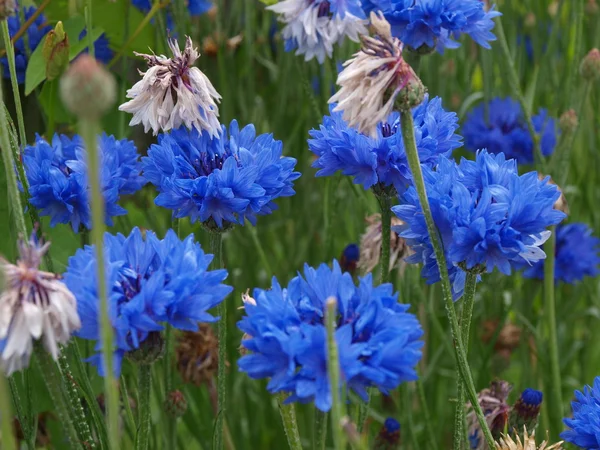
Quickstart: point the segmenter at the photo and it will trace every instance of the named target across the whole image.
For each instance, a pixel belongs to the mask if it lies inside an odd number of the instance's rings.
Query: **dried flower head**
[[[46,350],[57,360],[59,353],[58,344],[66,344],[72,333],[81,327],[75,297],[55,274],[38,270],[43,256],[49,248],[50,243],[40,244],[33,234],[27,243],[21,239],[18,244],[19,257],[16,266],[0,257],[0,269],[4,277],[3,291],[0,295],[0,367],[9,375],[27,366],[33,349],[33,341],[41,339]]]
[[[14,0],[0,0],[0,21],[4,20],[8,17],[14,14],[16,9],[16,1]]]
[[[504,430],[508,420],[508,416],[510,408],[506,402],[512,386],[507,382],[502,380],[493,380],[490,387],[482,390],[478,395],[478,401],[484,413],[486,421],[494,437],[497,439]],[[484,438],[475,413],[470,403],[466,406],[468,411],[467,418],[467,422],[470,448],[477,450],[487,450],[488,446]]]
[[[574,109],[569,109],[562,114],[559,119],[559,125],[561,132],[568,134],[574,132],[578,127],[579,123],[577,114]]]
[[[569,213],[569,209],[568,204],[561,187],[557,185],[550,176],[549,183],[555,185],[560,193],[560,197],[555,201],[554,205],[554,209],[561,211],[568,215]],[[538,177],[542,182],[546,177],[544,174],[538,173]]]
[[[506,359],[509,359],[511,354],[519,345],[521,337],[521,328],[509,322],[505,323],[499,331],[498,329],[500,325],[497,320],[488,320],[483,323],[482,341],[485,343],[489,343],[494,337],[498,333],[494,346],[494,351],[498,354]]]
[[[364,273],[372,272],[376,268],[379,263],[381,252],[381,242],[382,238],[381,227],[381,214],[373,214],[365,219],[368,225],[364,234],[362,235],[360,245],[360,258],[358,264],[358,268]],[[406,243],[405,239],[401,238],[395,231],[391,231],[390,242],[390,259],[389,270],[391,271],[395,268],[402,270],[405,266],[403,259],[410,254],[410,250]],[[392,217],[391,226],[400,226],[405,223],[396,217]]]
[[[218,119],[218,108],[216,103],[221,97],[205,74],[192,65],[199,57],[199,53],[193,46],[191,38],[186,37],[186,45],[182,53],[176,39],[169,39],[168,44],[173,55],[171,59],[163,55],[134,53],[146,59],[149,69],[145,72],[139,72],[144,77],[128,90],[127,95],[131,100],[121,105],[119,110],[134,114],[129,125],[143,124],[145,133],[152,129],[155,135],[161,130],[166,132],[184,125],[189,129],[195,128],[200,132],[206,130],[211,137],[219,135],[221,129]]]
[[[333,111],[343,111],[344,120],[364,134],[375,136],[377,131],[377,125],[388,117],[394,108],[399,97],[402,101],[398,107],[403,110],[418,105],[424,98],[425,90],[414,71],[402,58],[403,44],[392,36],[390,25],[382,15],[372,12],[370,18],[375,37],[361,35],[362,49],[344,64],[344,70],[338,75],[337,84],[342,88],[329,100],[329,104],[339,102]]]
[[[177,367],[184,382],[193,384],[197,386],[210,382],[216,373],[218,366],[218,341],[211,326],[207,324],[199,324],[199,331],[195,332],[186,331],[180,335],[176,349],[176,353]]]
[[[523,440],[518,436],[516,437],[516,441],[509,435],[503,435],[496,443],[496,450],[561,450],[563,441],[557,443],[549,446],[548,445],[547,441],[542,442],[539,446],[536,444],[535,435],[535,431],[533,431],[530,436],[524,427],[523,436]]]

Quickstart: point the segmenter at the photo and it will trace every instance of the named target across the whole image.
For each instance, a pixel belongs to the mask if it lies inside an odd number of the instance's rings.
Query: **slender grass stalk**
[[[35,429],[32,425],[30,418],[23,410],[18,390],[14,376],[11,376],[8,380],[11,393],[18,421],[19,421],[28,450],[35,450]],[[25,384],[29,387],[29,382]],[[31,413],[31,408],[29,408],[29,412]],[[0,411],[2,410],[0,404]],[[0,375],[4,376],[1,372]]]
[[[367,392],[368,397],[366,401],[359,404],[359,408],[357,421],[358,431],[362,433],[364,426],[369,414],[370,403],[371,399],[371,389],[368,387]]]
[[[164,395],[165,400],[172,389],[172,366],[171,355],[173,344],[173,329],[171,325],[167,323],[165,334],[165,352],[163,360]],[[175,444],[174,441],[176,437],[176,419],[170,415],[166,415],[167,441],[168,448],[175,448]],[[178,226],[176,226],[177,236],[179,233]],[[175,224],[179,225],[179,219]]]
[[[217,406],[218,404],[215,425],[215,431],[213,439],[213,450],[221,450],[223,447],[223,432],[227,403],[226,393],[227,387],[226,373],[227,353],[227,308],[226,301],[222,301],[217,308],[219,318],[218,325],[218,382],[217,393],[218,397]],[[222,233],[218,231],[210,233],[210,249],[214,256],[213,263],[213,269],[218,269],[223,268],[222,249]]]
[[[133,412],[131,407],[129,394],[128,392],[127,381],[122,374],[121,377],[120,388],[123,396],[124,402],[123,400],[125,415],[125,421],[127,425],[131,431],[132,435],[134,435],[136,428],[136,426]]]
[[[277,396],[279,411],[283,422],[284,428],[290,449],[293,450],[302,450],[302,446],[297,423],[294,404],[289,404],[285,405],[284,402],[287,396],[285,393],[279,393]]]
[[[468,271],[466,277],[465,288],[462,300],[463,301],[461,317],[461,337],[465,351],[465,355],[468,355],[470,325],[472,316],[477,279],[477,274],[472,271]],[[460,377],[460,372],[457,375],[457,402],[455,414],[454,447],[456,449],[462,448],[462,440],[467,437],[465,402],[465,392],[464,385]]]
[[[536,132],[533,124],[531,111],[528,107],[524,96],[521,89],[518,74],[508,46],[501,19],[497,19],[495,29],[502,51],[504,58],[504,63],[507,68],[508,74],[508,79],[513,93],[517,98],[520,104],[527,127],[534,143],[534,154],[536,162],[543,172],[546,173],[546,162],[541,150],[540,136]]]
[[[80,122],[80,132],[82,136],[87,150],[88,168],[88,177],[91,190],[91,203],[92,221],[91,240],[95,247],[97,267],[98,287],[98,297],[100,301],[100,314],[102,357],[103,366],[105,371],[104,386],[107,414],[109,442],[110,446],[113,450],[119,448],[119,430],[118,426],[119,402],[117,381],[114,375],[113,364],[113,328],[110,320],[104,262],[104,233],[105,229],[104,208],[104,201],[100,184],[100,158],[97,145],[98,122],[82,118]]]
[[[331,229],[331,210],[332,198],[331,200],[332,192],[332,182],[331,177],[327,177],[325,184],[325,191],[323,201],[323,238],[324,260],[327,260],[329,257],[329,249],[330,245],[329,242],[331,239],[330,233]]]
[[[85,18],[86,22],[86,26],[87,34],[86,33],[88,44],[88,52],[90,56],[95,57],[95,53],[94,42],[92,34],[93,25],[92,16],[92,0],[86,0]]]
[[[9,396],[4,373],[0,370],[0,411],[4,412],[0,416],[0,428],[2,435],[2,447],[7,450],[18,450],[15,442],[13,430],[12,411],[9,400]],[[31,448],[28,442],[28,448],[31,449]]]
[[[422,409],[423,420],[425,424],[425,428],[427,440],[428,450],[435,450],[438,448],[435,439],[436,435],[433,429],[433,426],[431,421],[431,417],[427,403],[422,379],[419,373],[419,376],[416,382],[417,392]]]
[[[576,88],[576,82],[575,84],[576,75],[579,69],[579,65],[581,57],[582,42],[583,40],[582,36],[584,27],[583,21],[585,0],[574,0],[572,3],[574,10],[575,20],[572,26],[575,31],[574,42],[574,49],[571,61],[570,61],[567,81],[565,85],[566,91],[566,95],[563,96],[565,109],[571,100],[573,93]]]
[[[253,226],[248,226],[247,229],[248,229],[256,249],[262,265],[264,269],[269,274],[275,275],[271,267],[268,259],[260,241],[255,227]]]
[[[544,249],[547,256],[544,262],[544,300],[546,324],[549,334],[549,341],[551,376],[551,402],[549,405],[552,435],[556,437],[557,431],[562,429],[563,406],[562,389],[558,347],[558,342],[556,318],[555,289],[555,261],[556,239],[556,226],[552,226],[550,230],[552,234],[546,243]]]
[[[445,257],[440,237],[434,221],[429,204],[415,141],[413,116],[409,111],[403,111],[401,115],[401,129],[408,160],[425,219],[432,246],[434,250],[440,273],[442,287],[446,310],[449,320],[457,365],[466,388],[467,395],[473,407],[488,446],[494,448],[494,441],[477,398],[477,394],[462,342],[458,321],[452,297],[451,289]]]
[[[334,297],[330,297],[326,302],[327,349],[327,365],[332,396],[332,405],[331,409],[332,419],[332,432],[335,450],[342,450],[346,448],[346,441],[342,426],[342,419],[344,416],[340,393],[340,382],[341,378],[340,371],[338,350],[335,335],[337,308],[337,301]]]
[[[4,41],[9,68],[11,83],[17,116],[17,120],[19,133],[20,146],[24,146],[27,142],[26,137],[25,124],[23,114],[18,82],[17,78],[15,60],[14,48],[12,43],[10,41],[10,35],[7,20],[1,20],[2,36]]]
[[[381,231],[382,235],[381,244],[380,260],[381,280],[381,284],[390,282],[390,248],[391,226],[391,220],[392,216],[391,207],[391,199],[385,192],[384,194],[376,195],[381,209]]]
[[[314,415],[313,444],[312,448],[315,450],[324,450],[326,441],[327,433],[327,427],[328,417],[327,413],[325,413],[315,408]]]
[[[82,449],[79,438],[71,420],[68,407],[63,395],[61,384],[61,377],[56,365],[52,359],[51,355],[46,352],[39,344],[36,344],[34,350],[37,361],[45,382],[58,418],[64,430],[71,449]]]
[[[135,450],[147,450],[149,441],[150,431],[150,396],[152,377],[152,366],[149,364],[139,364],[138,370],[139,370],[138,388],[139,402],[137,432],[135,442]]]

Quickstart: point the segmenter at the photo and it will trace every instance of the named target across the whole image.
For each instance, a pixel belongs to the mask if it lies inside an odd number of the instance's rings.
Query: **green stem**
[[[428,445],[428,450],[435,450],[437,447],[435,440],[436,434],[435,434],[431,420],[431,416],[428,407],[424,390],[423,381],[420,374],[416,382],[417,392],[422,409],[423,417],[425,424],[425,428]]]
[[[81,449],[79,438],[71,420],[68,407],[65,401],[61,387],[61,378],[56,366],[50,355],[38,344],[35,345],[35,352],[36,358],[48,390],[56,413],[59,421],[62,425],[71,448],[74,449]]]
[[[549,410],[552,411],[551,417],[553,434],[558,430],[562,429],[563,406],[562,391],[562,386],[559,359],[558,341],[556,319],[555,290],[555,261],[556,239],[556,225],[550,228],[551,233],[552,233],[546,244],[544,249],[547,255],[544,266],[544,294],[545,314],[549,336],[550,361],[551,369],[551,401]]]
[[[358,416],[357,423],[358,432],[362,433],[363,429],[369,413],[370,403],[372,395],[370,387],[369,389],[368,387],[367,392],[368,397],[366,401],[360,403],[359,406]]]
[[[127,75],[128,71],[128,58],[124,56],[121,65],[121,76],[119,82],[119,102],[125,99],[128,85]],[[123,36],[123,40],[127,40],[129,33],[129,19],[131,2],[125,2],[124,27]],[[118,129],[120,138],[125,137],[125,132],[127,124],[127,113],[120,111],[119,116]]]
[[[315,408],[314,412],[315,416],[314,420],[313,441],[313,450],[325,450],[325,445],[327,433],[327,414]]]
[[[340,382],[341,378],[340,371],[338,350],[335,337],[336,320],[337,310],[337,301],[334,297],[330,297],[326,302],[327,348],[327,365],[332,396],[332,405],[331,409],[332,419],[332,432],[335,450],[342,450],[346,448],[345,436],[342,427],[343,408],[340,393]]]
[[[279,393],[277,397],[279,409],[283,423],[289,446],[291,450],[302,450],[302,446],[297,423],[294,404],[289,404],[285,405],[284,402],[287,396],[285,393]]]
[[[329,255],[330,240],[332,240],[330,235],[331,221],[331,209],[332,177],[327,177],[325,184],[325,189],[323,201],[323,248],[325,253],[323,260],[327,261],[329,259],[330,253]]]
[[[461,317],[461,337],[466,355],[468,355],[470,325],[472,316],[477,279],[477,274],[472,271],[468,271],[466,277],[465,288],[463,296],[463,301]],[[457,375],[457,402],[455,414],[454,449],[461,449],[463,440],[467,435],[466,422],[465,399],[464,385],[459,372]]]
[[[217,308],[217,313],[219,317],[218,326],[218,391],[217,412],[213,442],[213,450],[221,450],[223,447],[223,426],[225,418],[227,403],[226,393],[227,383],[226,377],[227,349],[226,345],[227,333],[227,308],[226,301],[222,301]],[[213,269],[219,269],[223,268],[222,250],[222,232],[210,232],[210,249],[214,256],[213,263]]]
[[[271,268],[269,261],[258,237],[258,234],[255,227],[251,225],[247,227],[251,235],[254,244],[257,251],[263,267],[266,272],[271,275],[275,275]]]
[[[410,111],[402,111],[401,116],[401,129],[408,160],[425,219],[428,231],[440,273],[442,287],[446,310],[449,319],[456,361],[470,400],[487,443],[490,448],[494,448],[494,441],[482,410],[479,404],[473,380],[460,336],[460,329],[452,297],[451,286],[448,275],[448,271],[444,252],[441,240],[433,218],[427,196],[425,185],[415,141],[413,116]]]
[[[136,428],[135,421],[133,413],[130,402],[130,399],[128,391],[127,384],[125,377],[122,375],[121,377],[120,388],[122,395],[125,413],[125,420],[128,426],[131,431],[132,435],[134,435]]]
[[[569,65],[568,78],[566,85],[566,95],[564,95],[565,109],[571,100],[572,94],[576,88],[575,78],[578,72],[581,55],[582,40],[582,35],[584,27],[583,23],[584,9],[584,0],[575,0],[572,2],[575,12],[575,22],[571,25],[575,31],[574,41],[573,45],[574,51]]]
[[[381,231],[382,235],[380,256],[381,284],[390,282],[390,249],[391,227],[391,220],[392,216],[391,207],[391,198],[385,193],[377,196],[381,211]]]
[[[508,80],[511,87],[512,91],[519,101],[528,130],[534,143],[534,156],[538,165],[544,173],[546,173],[545,160],[541,150],[540,136],[536,132],[533,124],[531,111],[527,104],[521,89],[518,74],[513,60],[510,51],[503,28],[502,21],[498,18],[495,29],[504,57],[504,62],[508,72]]]
[[[19,88],[16,71],[14,47],[11,41],[7,20],[3,20],[1,24],[2,28],[2,34],[6,51],[6,55],[8,62],[12,88],[17,116],[20,144],[22,146],[26,145],[26,133]]]
[[[0,370],[0,411],[4,412],[0,416],[0,428],[2,435],[2,446],[7,450],[17,450],[13,430],[12,411],[9,400],[8,390],[6,384],[6,379],[3,372]]]
[[[150,429],[150,405],[151,373],[151,365],[147,364],[140,364],[139,367],[138,393],[139,397],[139,404],[138,417],[137,432],[135,446],[135,450],[147,450],[149,441]]]
[[[49,83],[49,89],[50,91],[49,100],[48,119],[46,129],[46,134],[51,140],[54,135],[55,129],[55,115],[54,113],[55,109],[54,104],[56,96],[56,91],[59,81],[57,80],[46,81]]]
[[[86,7],[85,14],[87,34],[88,46],[88,52],[91,57],[95,57],[95,53],[94,42],[92,34],[92,0],[86,0]]]
[[[104,200],[100,183],[100,157],[97,144],[98,122],[81,118],[80,123],[80,133],[83,138],[87,150],[88,168],[88,177],[91,190],[91,204],[92,220],[91,241],[95,246],[98,284],[97,289],[100,306],[100,321],[101,331],[102,361],[105,373],[104,382],[109,441],[110,448],[114,450],[119,448],[119,434],[118,419],[119,413],[117,379],[115,377],[113,367],[113,328],[110,320],[105,273],[104,248],[105,213]]]
[[[31,422],[23,410],[17,386],[14,377],[10,377],[8,380],[10,389],[18,420],[21,426],[23,433],[24,439],[29,450],[35,450],[35,430]],[[29,412],[31,413],[31,408]]]
[[[70,409],[74,422],[75,427],[80,440],[86,448],[92,449],[96,447],[95,442],[92,437],[90,428],[87,422],[85,413],[82,407],[79,394],[74,378],[70,370],[69,364],[65,352],[66,348],[62,348],[58,361],[63,382],[68,398],[70,405]]]

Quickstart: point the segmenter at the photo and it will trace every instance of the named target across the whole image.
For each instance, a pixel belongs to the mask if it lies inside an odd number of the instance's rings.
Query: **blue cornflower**
[[[189,0],[186,2],[188,11],[191,16],[198,16],[202,15],[210,10],[213,5],[212,1],[206,0]],[[137,8],[143,12],[147,12],[151,10],[152,4],[152,0],[132,0],[132,4]]]
[[[504,153],[507,158],[515,159],[521,164],[530,164],[534,162],[534,144],[528,129],[519,103],[511,98],[495,98],[488,103],[487,111],[490,119],[486,120],[485,105],[479,105],[468,115],[462,129],[465,139],[465,147],[472,152],[485,148],[491,153]],[[540,136],[540,145],[543,156],[548,156],[552,154],[556,145],[557,124],[555,119],[549,117],[546,110],[540,109],[538,114],[532,117],[534,129]]]
[[[565,440],[583,449],[590,450],[600,450],[600,375],[594,379],[593,387],[585,386],[583,392],[579,391],[575,391],[576,400],[571,403],[573,411],[573,417],[563,419],[563,421],[570,429],[561,433],[560,437]]]
[[[243,224],[246,218],[255,225],[257,215],[266,215],[278,208],[273,201],[279,197],[285,197],[294,195],[293,183],[301,174],[294,171],[296,160],[290,157],[282,157],[282,142],[274,140],[271,134],[256,135],[255,126],[249,125],[240,130],[237,121],[233,120],[228,130],[223,125],[221,135],[213,139],[204,130],[201,135],[197,130],[189,130],[184,127],[159,136],[157,144],[151,146],[147,157],[142,158],[145,178],[156,186],[159,192],[155,201],[157,205],[174,210],[174,218],[190,217],[193,223],[198,220],[203,222],[212,221],[221,229],[230,222]]]
[[[357,266],[360,256],[360,247],[356,244],[353,243],[346,246],[343,251],[340,260],[340,264],[343,271],[352,273],[356,270]]]
[[[456,48],[461,45],[453,39],[459,38],[463,34],[467,34],[477,43],[487,49],[491,48],[489,42],[497,39],[491,31],[494,27],[494,18],[502,14],[494,10],[485,11],[485,4],[480,0],[363,0],[363,7],[366,12],[375,11],[381,11],[392,27],[392,34],[413,49],[427,48],[436,50],[442,54],[446,48]]]
[[[373,450],[395,450],[399,448],[400,444],[400,435],[401,427],[399,422],[395,418],[388,417],[385,421],[378,434],[375,439]]]
[[[206,311],[221,303],[233,288],[222,283],[228,275],[226,270],[207,270],[213,257],[204,253],[200,245],[194,241],[193,234],[181,241],[173,230],[169,230],[163,240],[159,239],[153,231],[146,231],[145,239],[137,226],[127,237],[121,234],[113,235],[105,232],[104,245],[107,278],[110,289],[108,294],[110,318],[115,334],[115,374],[120,373],[123,356],[128,352],[138,348],[148,337],[150,333],[162,330],[165,322],[180,330],[197,331],[199,322],[212,322],[219,320]],[[64,276],[64,282],[77,299],[77,308],[83,324],[77,336],[84,339],[98,341],[95,350],[101,352],[100,333],[99,300],[97,289],[97,260],[94,246],[86,246],[69,259],[67,270]],[[88,360],[104,375],[101,353],[97,353]]]
[[[96,59],[106,65],[110,62],[113,57],[113,52],[109,46],[109,41],[105,33],[102,33],[96,40],[94,43],[94,55]],[[80,41],[84,39],[87,34],[87,30],[83,29],[79,36]],[[88,53],[88,49],[87,46],[82,53]]]
[[[379,124],[376,138],[365,135],[350,127],[343,119],[342,112],[332,112],[336,105],[330,105],[330,116],[325,116],[319,130],[311,130],[310,134],[313,139],[308,140],[309,148],[318,157],[312,166],[318,169],[317,176],[329,176],[340,170],[345,175],[353,176],[355,184],[361,184],[366,190],[376,186],[383,187],[392,186],[401,194],[411,182],[411,174],[400,130],[400,113],[394,111],[386,122]],[[455,133],[458,126],[457,114],[443,110],[441,98],[437,97],[430,100],[427,96],[422,104],[412,110],[415,127],[415,137],[421,163],[430,166],[434,165],[440,155],[448,157],[461,145],[461,137]]]
[[[410,305],[398,303],[398,295],[390,284],[374,286],[371,274],[361,278],[357,287],[350,274],[343,271],[335,260],[332,268],[324,264],[315,269],[305,265],[304,274],[293,278],[286,288],[282,288],[274,277],[271,290],[255,289],[252,297],[244,297],[246,314],[237,325],[246,335],[241,344],[250,352],[239,360],[239,369],[255,379],[270,378],[267,388],[271,393],[286,392],[290,394],[288,402],[313,402],[322,412],[331,409],[331,390],[327,371],[326,330],[324,319],[327,298],[334,297],[338,304],[337,328],[335,336],[338,347],[342,377],[347,388],[366,399],[366,388],[373,385],[386,394],[403,382],[418,379],[415,367],[420,359],[423,342],[419,340],[423,333],[416,316],[407,312]]]
[[[538,417],[540,413],[543,396],[543,392],[530,388],[526,388],[512,407],[509,417],[509,430],[516,430],[521,431],[525,427],[528,431],[532,432],[537,424]]]
[[[566,214],[552,208],[560,193],[556,186],[549,182],[549,176],[540,181],[536,172],[531,172],[519,177],[516,160],[506,160],[503,154],[493,155],[484,150],[477,153],[476,161],[462,159],[460,164],[441,157],[436,170],[423,166],[425,182],[433,216],[440,233],[447,259],[455,297],[462,295],[465,278],[464,269],[484,270],[491,272],[496,268],[507,275],[524,260],[532,264],[546,257],[540,246],[546,241],[550,234],[546,228],[562,221]],[[423,263],[422,274],[430,284],[440,280],[439,271],[416,190],[412,185],[401,198],[401,204],[391,209],[406,224],[395,228],[415,253],[405,260],[412,263]]]
[[[47,23],[46,17],[41,13],[27,29],[28,49],[26,49],[24,36],[20,37],[14,44],[15,56],[15,63],[18,83],[22,85],[25,81],[25,75],[28,62],[28,53],[32,53],[42,40],[45,35],[51,28]],[[15,14],[6,18],[11,38],[16,35],[22,25],[19,14]],[[7,56],[2,56],[0,60],[5,78],[10,78],[10,75]],[[26,21],[36,12],[37,8],[27,6],[24,10],[24,16]]]
[[[61,223],[70,223],[75,233],[82,227],[91,230],[91,214],[89,202],[86,156],[86,152],[82,138],[76,135],[71,139],[64,135],[55,134],[51,144],[37,135],[35,145],[25,147],[23,161],[30,188],[30,204],[40,210],[41,216],[51,216],[51,226]],[[132,141],[122,140],[103,134],[97,138],[101,157],[101,185],[104,196],[106,211],[106,223],[112,226],[112,217],[126,214],[126,210],[117,204],[120,195],[131,194],[140,189],[145,182],[140,175],[142,165],[138,160],[139,155]]]
[[[555,275],[555,280],[573,284],[574,283],[581,280],[586,276],[594,277],[600,274],[600,239],[592,235],[593,231],[588,225],[581,223],[571,223],[573,224],[559,225],[556,230]],[[544,279],[544,263],[540,261],[528,268],[522,274],[528,278]]]

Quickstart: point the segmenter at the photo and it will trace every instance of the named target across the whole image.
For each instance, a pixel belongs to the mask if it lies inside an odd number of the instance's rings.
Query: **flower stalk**
[[[342,428],[343,408],[340,396],[340,380],[341,378],[340,371],[338,350],[335,338],[335,326],[337,311],[337,300],[331,296],[326,303],[327,348],[328,370],[330,385],[332,396],[332,405],[331,409],[332,417],[332,432],[335,450],[342,450],[346,448],[346,439]]]
[[[414,135],[414,122],[410,110],[404,110],[400,114],[402,135],[408,160],[425,219],[432,246],[434,250],[441,278],[442,287],[446,310],[449,320],[457,365],[464,383],[468,397],[473,407],[487,443],[490,448],[494,448],[494,441],[477,398],[477,394],[464,349],[457,316],[453,301],[445,256],[438,231],[435,224],[429,204]]]
[[[20,145],[23,146],[27,143],[26,136],[25,126],[19,89],[16,71],[14,45],[11,41],[8,25],[8,21],[4,20],[1,23],[2,31],[2,35],[6,51],[6,55],[8,62],[12,88],[17,116]]]
[[[318,450],[324,450],[327,433],[327,427],[328,417],[327,413],[321,411],[315,408],[314,426],[313,435],[313,449]]]
[[[136,450],[147,450],[149,441],[150,429],[150,392],[152,379],[151,374],[152,367],[150,364],[140,363],[139,366],[139,384],[138,388],[139,396],[139,405],[137,431],[136,438],[136,442],[135,446]]]
[[[302,450],[302,446],[297,423],[295,408],[293,404],[289,404],[285,405],[284,402],[287,396],[284,392],[280,392],[277,397],[279,409],[283,423],[289,446],[291,450]]]
[[[3,448],[7,450],[17,450],[13,432],[12,413],[12,409],[10,405],[8,391],[4,374],[0,370],[0,410],[4,412],[0,417],[0,432],[1,430]],[[28,446],[29,448],[29,441]]]
[[[392,215],[391,208],[391,197],[384,193],[376,195],[381,209],[381,232],[382,234],[380,260],[381,280],[381,284],[390,282],[390,246],[391,224]]]

